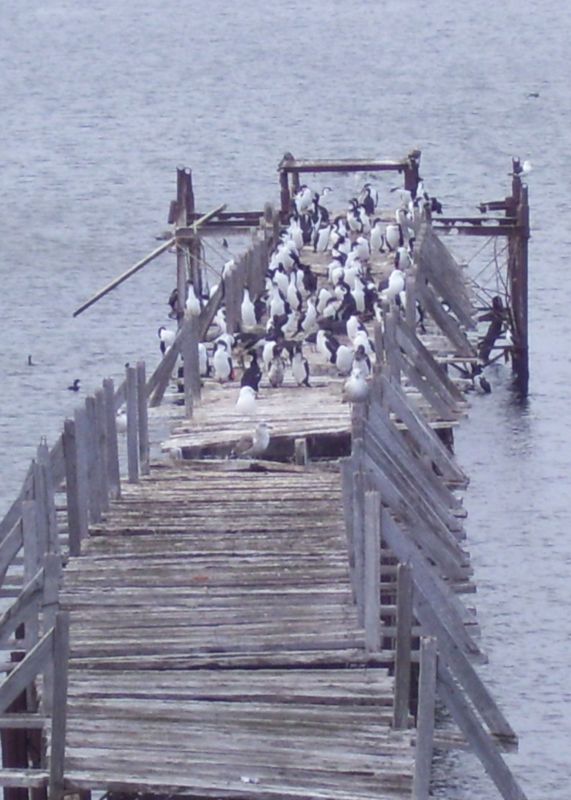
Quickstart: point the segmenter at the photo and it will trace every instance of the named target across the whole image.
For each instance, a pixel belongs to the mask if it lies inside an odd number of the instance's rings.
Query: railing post
[[[429,796],[431,770],[433,751],[435,701],[436,691],[437,657],[436,640],[430,636],[421,638],[417,725],[415,768],[413,780],[413,800],[428,800]]]
[[[85,403],[86,448],[87,454],[88,476],[87,488],[89,509],[89,515],[91,523],[96,523],[100,521],[102,512],[101,503],[101,467],[98,443],[96,419],[95,400],[93,396],[87,396]]]
[[[380,496],[378,492],[368,490],[365,494],[364,547],[364,609],[365,643],[368,652],[379,652],[381,648],[381,617],[380,594],[380,559],[381,555],[380,524]]]
[[[133,483],[137,483],[139,479],[139,462],[138,439],[138,420],[137,381],[136,368],[128,366],[126,370],[127,375],[126,388],[127,426],[127,455],[128,477],[129,482]]]
[[[43,619],[42,634],[46,633],[55,625],[59,604],[59,584],[61,572],[61,560],[59,556],[54,554],[47,554],[44,565],[44,583],[42,605],[42,613]],[[52,713],[54,670],[53,660],[49,659],[44,671],[42,701],[44,712],[48,715]]]
[[[112,379],[108,378],[103,381],[105,419],[106,435],[105,440],[107,452],[106,460],[107,466],[108,489],[111,500],[120,498],[121,490],[120,470],[116,418],[116,413],[114,395],[114,383]]]
[[[95,446],[97,454],[97,460],[98,468],[96,473],[97,487],[99,495],[99,506],[102,513],[109,510],[109,486],[107,456],[105,413],[105,402],[103,389],[97,389],[94,395]]]
[[[352,445],[353,479],[353,555],[355,582],[355,592],[359,624],[364,625],[363,585],[364,581],[364,479],[362,463],[363,459],[363,444],[362,439],[354,439]]]
[[[66,732],[68,671],[69,651],[69,612],[57,612],[52,647],[54,675],[52,710],[50,766],[48,796],[49,800],[62,800],[64,793],[65,742]]]
[[[137,386],[137,401],[138,423],[140,472],[143,475],[149,474],[150,468],[150,455],[147,400],[146,389],[146,373],[145,362],[139,361],[136,366]]]
[[[57,520],[55,501],[55,490],[50,457],[50,452],[45,438],[40,441],[37,451],[37,461],[41,468],[43,487],[45,494],[45,509],[47,520],[47,552],[52,552],[59,553],[60,549]]]
[[[393,721],[393,727],[397,729],[404,729],[408,727],[410,691],[411,656],[411,644],[413,613],[413,594],[412,571],[410,564],[399,563],[397,570],[397,604],[395,654],[395,679]]]
[[[187,417],[191,418],[193,414],[194,405],[200,402],[201,396],[201,384],[199,362],[199,317],[192,315],[187,315],[186,319],[187,323],[182,336],[181,348],[181,352],[183,364],[183,372],[185,407],[185,412]]]
[[[36,573],[43,558],[43,553],[40,549],[40,542],[38,536],[38,523],[37,500],[23,500],[22,505],[22,527],[24,574],[24,586],[28,583]],[[39,623],[37,614],[32,614],[25,624],[25,647],[28,653],[37,642],[39,637]]]
[[[66,419],[64,423],[63,443],[66,479],[67,512],[68,526],[68,540],[69,554],[74,557],[81,553],[81,542],[88,534],[87,495],[86,491],[85,472],[83,464],[82,444],[78,439],[78,432],[75,420]]]

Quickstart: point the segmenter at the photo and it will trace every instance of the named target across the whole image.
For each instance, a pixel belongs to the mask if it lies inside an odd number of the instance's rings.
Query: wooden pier
[[[184,300],[188,284],[202,286],[200,237],[212,230],[256,227],[251,244],[194,317],[177,301],[178,334],[151,376],[142,364],[127,368],[125,381],[117,390],[109,379],[65,424],[61,437],[51,448],[42,442],[18,496],[0,526],[0,570],[3,596],[11,602],[0,621],[6,677],[0,687],[3,764],[0,779],[8,800],[103,792],[113,798],[347,798],[428,799],[434,749],[468,747],[476,753],[504,800],[526,800],[502,754],[516,747],[518,738],[476,671],[486,657],[478,645],[478,618],[462,597],[475,591],[461,500],[469,481],[453,454],[453,431],[468,411],[467,380],[454,381],[449,367],[459,363],[467,373],[479,361],[474,309],[462,270],[439,238],[427,207],[415,219],[416,247],[408,277],[406,309],[387,305],[371,329],[377,354],[366,403],[343,402],[344,377],[309,350],[311,386],[300,386],[289,376],[278,390],[262,379],[254,411],[246,416],[235,408],[239,381],[222,384],[199,375],[198,342],[210,339],[215,312],[224,304],[229,332],[239,331],[242,290],[262,291],[269,257],[303,172],[393,171],[404,175],[405,188],[414,193],[419,177],[419,152],[399,161],[305,162],[286,157],[280,165],[281,213],[195,212],[190,170],[178,170],[177,197],[169,213],[177,253],[177,290]],[[259,458],[233,457],[237,441],[262,419],[271,425],[270,445]],[[167,405],[174,419],[160,460],[149,458],[154,419]],[[301,255],[323,282],[327,272],[324,258],[305,247]],[[85,304],[79,313],[166,249],[161,247]],[[370,259],[376,281],[390,270],[388,255]],[[455,725],[440,729],[434,723],[437,702]],[[117,409],[128,412],[125,442],[117,434]],[[427,312],[424,333],[415,325],[415,299]],[[182,354],[184,391],[177,392],[177,362]]]

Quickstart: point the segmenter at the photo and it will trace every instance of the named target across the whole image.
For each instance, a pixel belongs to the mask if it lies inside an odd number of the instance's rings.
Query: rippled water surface
[[[458,456],[473,480],[467,495],[469,541],[479,590],[475,598],[490,664],[482,671],[521,739],[520,753],[508,757],[530,798],[567,799],[571,765],[570,663],[571,617],[569,509],[570,437],[568,424],[570,309],[568,269],[571,153],[569,74],[570,9],[565,3],[516,1],[463,4],[421,0],[415,4],[325,1],[313,3],[210,2],[29,0],[4,4],[0,14],[0,99],[2,119],[0,271],[3,332],[0,360],[0,511],[4,511],[17,490],[41,435],[53,441],[78,400],[66,387],[78,375],[86,392],[108,375],[120,378],[125,361],[157,361],[156,328],[162,323],[174,277],[173,256],[165,255],[76,320],[70,315],[79,304],[155,246],[175,191],[175,165],[193,166],[196,201],[202,210],[227,201],[232,208],[253,208],[277,197],[276,164],[286,149],[301,157],[402,157],[415,146],[423,150],[422,170],[428,186],[449,211],[474,211],[478,202],[507,194],[512,154],[531,159],[535,168],[529,179],[532,210],[531,273],[531,392],[526,406],[514,402],[503,367],[493,376],[493,395],[474,399],[470,416],[457,435]],[[468,800],[495,795],[475,760],[462,755],[449,758],[441,796]]]

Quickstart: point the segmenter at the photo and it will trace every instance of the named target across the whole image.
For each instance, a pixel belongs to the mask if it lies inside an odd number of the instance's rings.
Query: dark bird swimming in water
[[[80,390],[80,379],[76,378],[73,382],[73,384],[67,387],[69,389],[68,390],[76,392]]]

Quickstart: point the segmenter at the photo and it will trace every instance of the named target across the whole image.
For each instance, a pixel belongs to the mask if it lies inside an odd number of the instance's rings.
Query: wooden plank
[[[102,513],[109,511],[109,487],[107,457],[107,446],[106,439],[107,435],[105,415],[105,407],[104,392],[102,388],[95,391],[94,396],[94,421],[95,445],[97,456],[96,460],[97,466],[96,476],[97,483],[98,503]]]
[[[421,641],[420,668],[418,696],[417,729],[414,780],[412,796],[414,800],[428,800],[430,793],[430,779],[432,763],[435,720],[436,680],[437,670],[437,652],[435,639],[428,637],[423,637]]]
[[[372,653],[381,651],[381,615],[380,592],[380,564],[381,558],[380,527],[380,495],[376,492],[367,491],[364,495],[364,579],[363,596],[365,639],[365,645],[368,652]]]
[[[470,343],[456,320],[455,320],[445,311],[432,287],[420,280],[417,285],[417,289],[420,301],[426,311],[432,318],[452,344],[457,354],[471,358],[475,358],[477,354],[475,349]]]
[[[0,786],[27,789],[43,789],[47,784],[47,773],[40,769],[26,769],[2,768],[0,771]]]
[[[465,475],[439,437],[418,412],[407,398],[402,388],[391,383],[386,376],[381,375],[380,380],[385,401],[391,410],[405,425],[417,448],[432,461],[444,477],[464,483],[468,480]]]
[[[395,687],[393,721],[394,729],[404,729],[408,728],[411,678],[411,662],[413,611],[413,586],[412,569],[410,565],[401,562],[398,566],[397,579],[397,621],[395,651]]]
[[[32,464],[30,464],[25,476],[21,490],[17,498],[12,504],[6,513],[0,525],[0,544],[8,534],[10,534],[15,526],[20,523],[21,511],[21,503],[22,499],[31,499],[33,490],[33,479]]]
[[[23,539],[22,524],[20,521],[4,538],[0,544],[0,584],[3,584],[8,569],[19,552],[23,545]],[[21,514],[22,504],[20,501],[20,512]],[[33,501],[24,501],[28,503]]]
[[[497,749],[495,742],[481,724],[471,707],[462,696],[450,672],[445,665],[439,662],[437,672],[437,692],[480,760],[489,776],[493,781],[504,800],[526,800],[526,796],[504,761]]]

